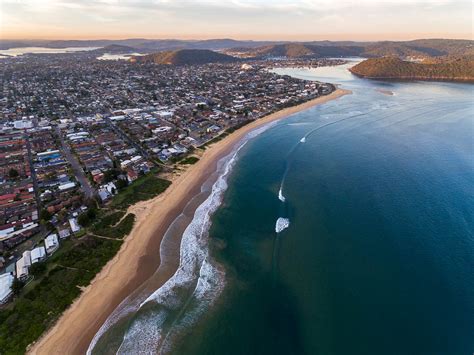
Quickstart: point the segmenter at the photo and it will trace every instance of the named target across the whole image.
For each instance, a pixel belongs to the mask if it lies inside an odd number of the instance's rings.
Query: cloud
[[[36,29],[35,34],[39,33],[45,28],[63,28],[64,32],[118,34],[169,35],[174,33],[176,37],[194,35],[238,35],[253,37],[259,35],[263,37],[267,34],[309,35],[313,33],[348,33],[391,32],[416,33],[424,32],[471,33],[471,20],[472,6],[470,0],[271,0],[94,0],[0,0],[1,21],[2,31],[13,33],[22,29],[20,23],[31,29]]]

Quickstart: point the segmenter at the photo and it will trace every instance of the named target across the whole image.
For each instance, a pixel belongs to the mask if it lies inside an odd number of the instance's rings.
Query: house
[[[99,188],[98,193],[102,201],[105,201],[117,193],[117,189],[114,183],[112,182],[109,183],[104,185],[103,185]]]
[[[59,246],[58,235],[56,234],[51,234],[45,238],[45,245],[47,254],[51,254],[55,252],[58,248]]]
[[[127,179],[130,183],[134,181],[138,178],[138,174],[133,170],[128,170],[127,173]]]
[[[58,189],[61,191],[65,191],[75,187],[77,185],[73,182],[68,182],[70,183],[66,183],[58,186]]]
[[[60,239],[64,239],[70,236],[71,232],[69,229],[70,228],[64,228],[66,229],[59,230],[59,237]]]
[[[36,248],[31,251],[31,263],[33,264],[42,261],[46,258],[46,252],[45,247],[41,246]]]
[[[27,278],[28,274],[28,270],[31,265],[31,252],[29,251],[25,251],[22,256],[16,263],[16,275],[18,279],[23,279]]]
[[[14,276],[10,273],[6,273],[1,275],[0,276],[0,304],[2,304],[6,303],[11,296],[12,295],[12,291],[11,287],[13,283],[14,279]]]
[[[76,218],[70,218],[69,220],[69,224],[73,233],[75,233],[79,231],[81,229],[78,223]]]

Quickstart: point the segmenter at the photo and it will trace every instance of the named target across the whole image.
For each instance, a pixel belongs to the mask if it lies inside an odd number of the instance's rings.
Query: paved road
[[[79,182],[84,193],[86,197],[90,198],[94,196],[96,192],[95,190],[91,185],[80,164],[77,159],[72,153],[69,146],[65,141],[60,131],[59,127],[56,127],[56,132],[60,140],[62,149],[65,156],[71,165],[74,174]]]
[[[41,208],[42,205],[39,193],[39,187],[38,185],[36,173],[33,164],[33,160],[30,141],[28,135],[25,135],[27,149],[28,155],[28,159],[30,167],[31,176],[33,184],[34,192],[37,206],[39,215]]]

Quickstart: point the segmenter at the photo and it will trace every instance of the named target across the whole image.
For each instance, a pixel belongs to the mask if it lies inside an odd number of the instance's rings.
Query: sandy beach
[[[290,108],[284,109],[246,125],[204,151],[201,160],[174,178],[171,186],[161,195],[151,200],[139,203],[129,208],[129,212],[136,214],[136,223],[131,233],[125,240],[119,252],[102,270],[49,331],[30,348],[29,354],[84,354],[97,331],[112,312],[124,299],[152,276],[160,265],[159,251],[162,239],[169,226],[181,212],[191,198],[199,193],[201,185],[216,168],[217,161],[230,152],[235,145],[249,132],[263,125],[283,118],[316,105],[324,103],[350,93],[348,90],[338,89],[333,93]],[[178,263],[176,259],[176,266],[165,268],[158,282],[162,284],[175,272]]]

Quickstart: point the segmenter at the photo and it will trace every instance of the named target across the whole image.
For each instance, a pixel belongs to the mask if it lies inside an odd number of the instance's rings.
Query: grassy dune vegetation
[[[137,202],[152,198],[164,191],[172,182],[158,178],[153,173],[139,178],[116,195],[107,209],[100,210],[94,218],[94,223],[86,228],[82,229],[81,234],[77,234],[62,242],[59,250],[45,261],[35,264],[30,270],[30,274],[34,276],[19,292],[13,302],[0,309],[0,355],[21,354],[25,353],[27,346],[35,341],[48,329],[55,323],[60,316],[82,292],[82,287],[86,287],[109,260],[113,258],[120,248],[123,242],[123,238],[131,232],[135,221],[135,215],[131,213],[126,214],[125,208]]]
[[[59,251],[44,263],[42,268],[31,283],[26,285],[16,300],[5,309],[0,310],[0,351],[1,355],[18,354],[23,354],[27,346],[34,341],[57,320],[62,313],[81,292],[81,287],[87,286],[104,265],[115,255],[120,248],[122,241],[105,239],[90,236],[86,236],[78,240],[67,240]]]
[[[111,207],[116,208],[125,208],[138,202],[150,199],[158,195],[166,190],[171,185],[170,181],[156,177],[152,173],[141,177],[125,188],[117,195],[114,198],[111,204]]]

